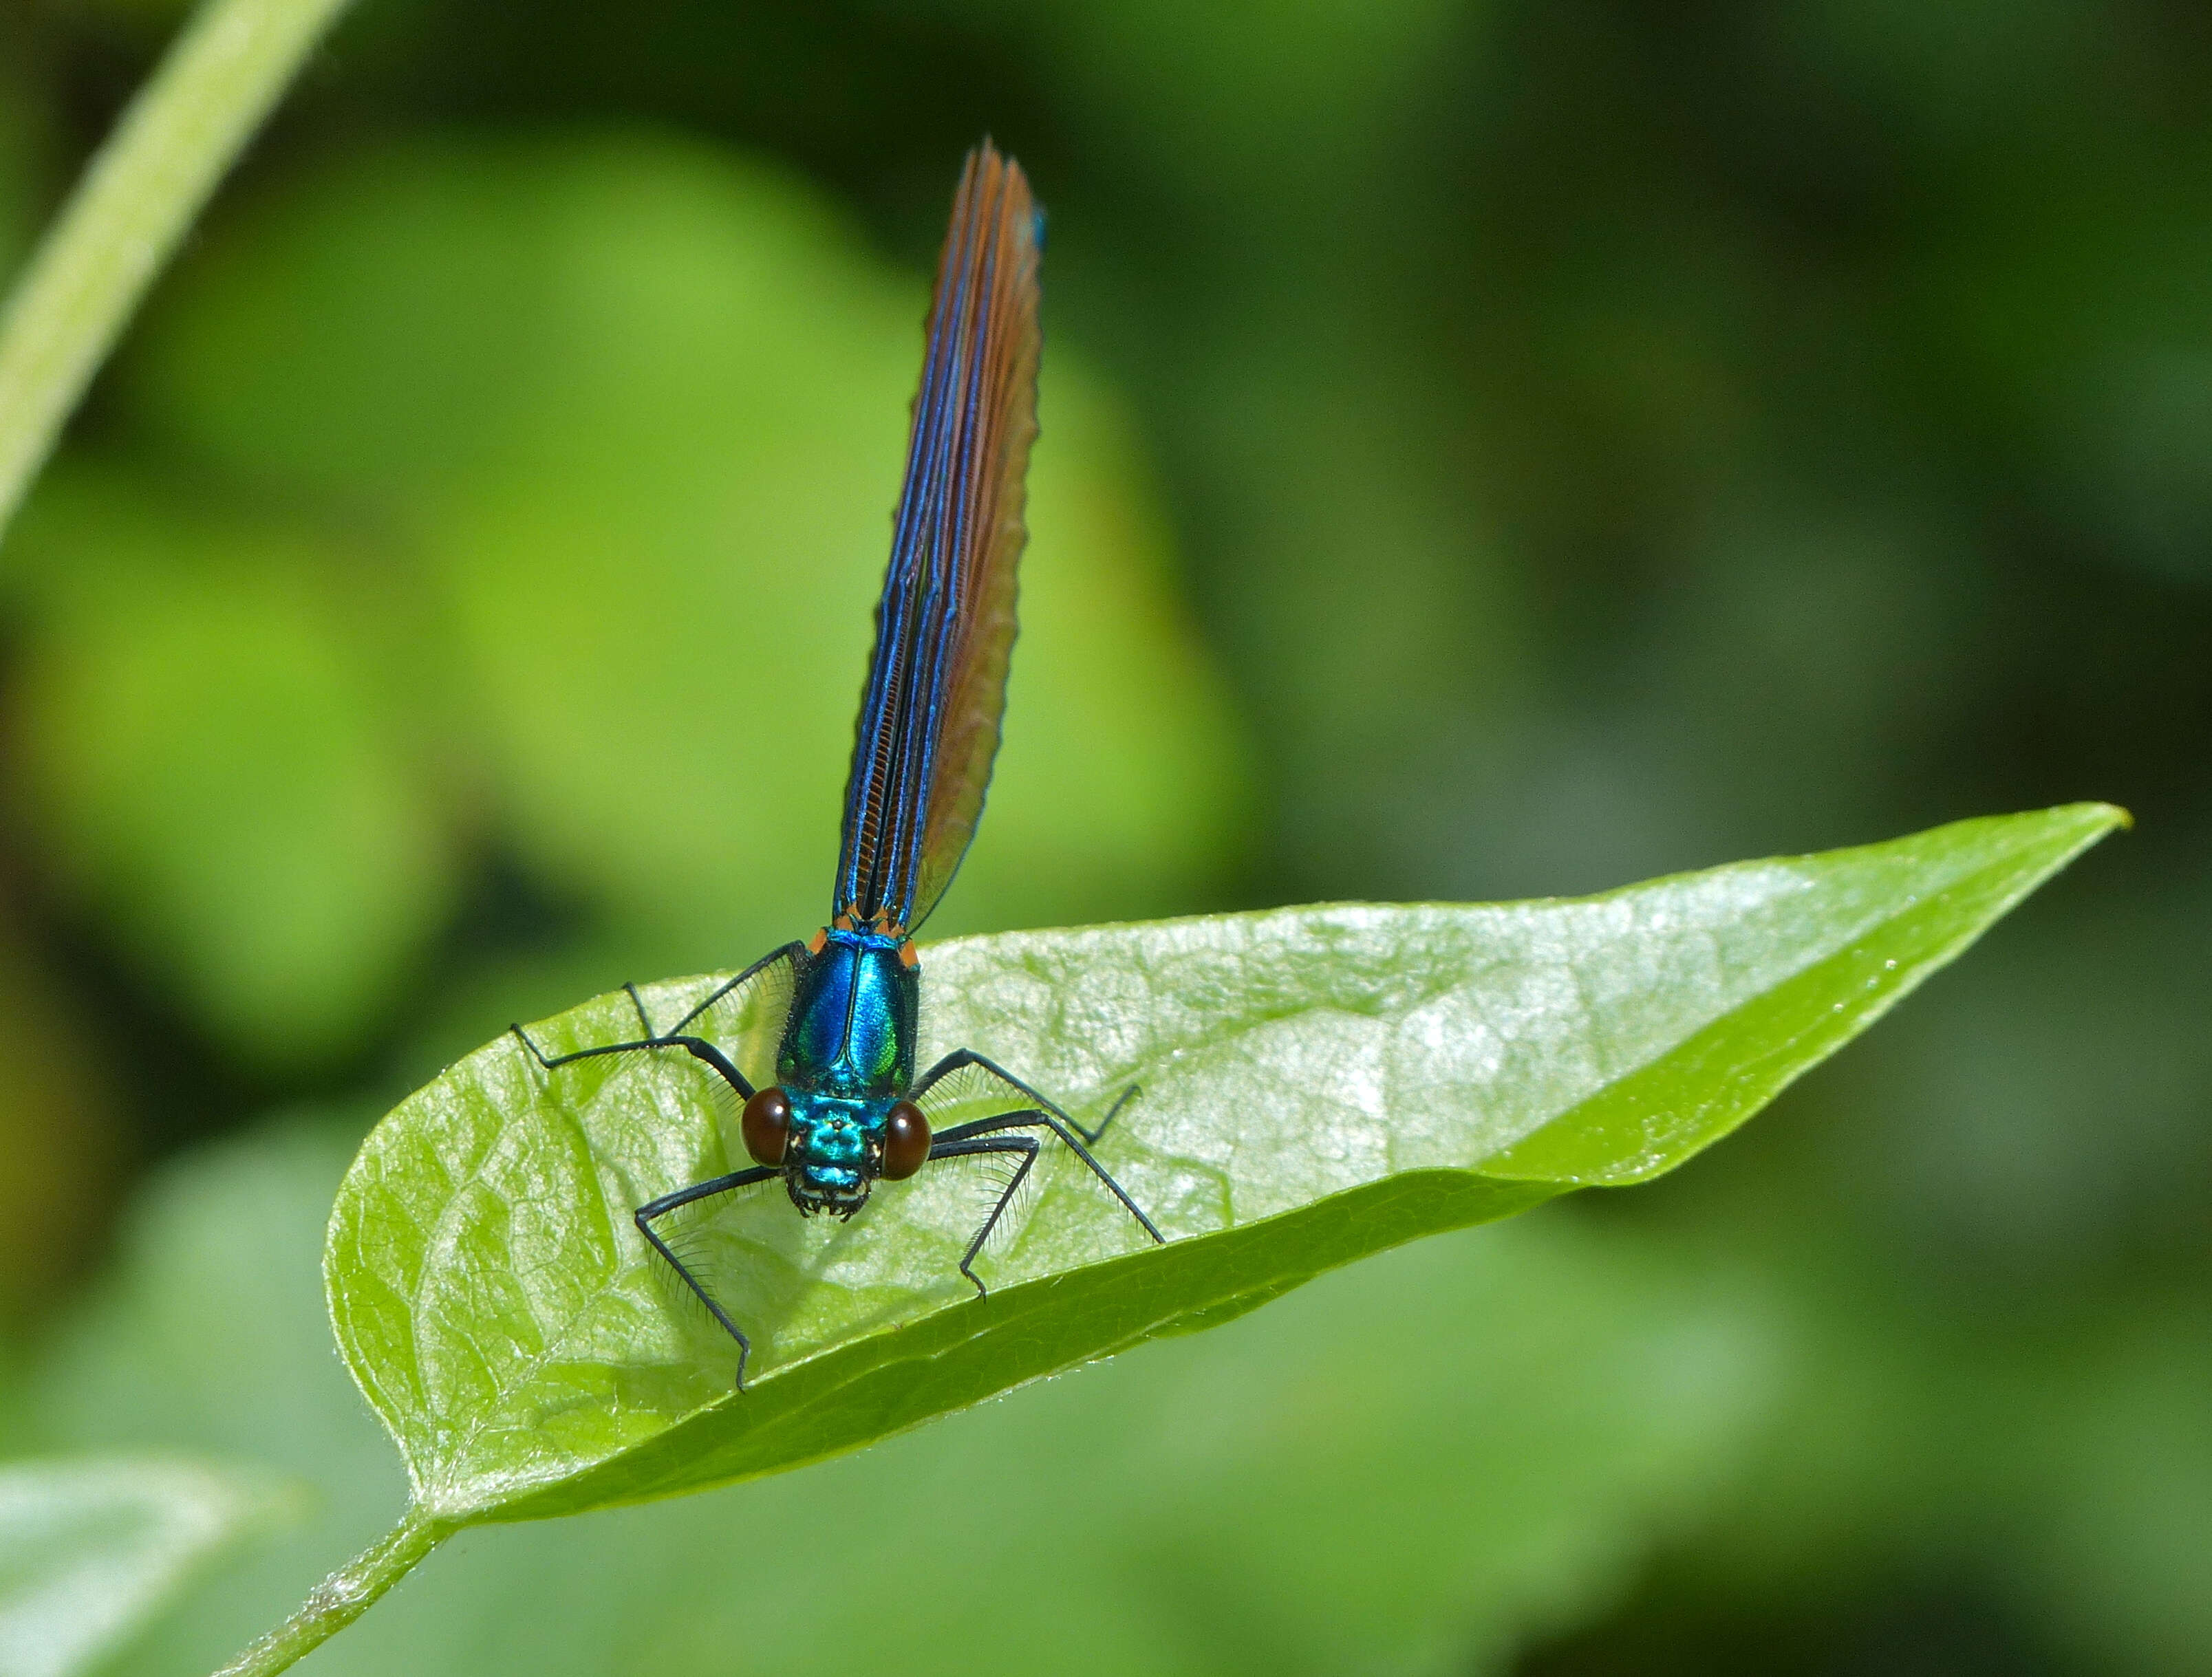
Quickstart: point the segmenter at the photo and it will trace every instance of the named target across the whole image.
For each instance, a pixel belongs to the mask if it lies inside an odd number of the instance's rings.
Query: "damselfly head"
[[[809,1101],[793,1116],[789,1139],[781,1162],[787,1193],[803,1216],[827,1213],[848,1220],[866,1204],[874,1182],[883,1174],[883,1140],[852,1103]]]

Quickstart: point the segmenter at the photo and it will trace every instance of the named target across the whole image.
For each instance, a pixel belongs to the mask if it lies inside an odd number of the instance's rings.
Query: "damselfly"
[[[723,985],[666,1030],[656,1030],[633,986],[641,1037],[547,1057],[517,1024],[514,1033],[549,1072],[580,1059],[678,1048],[704,1062],[742,1101],[739,1133],[754,1164],[665,1194],[635,1211],[635,1225],[739,1346],[738,1385],[750,1347],[746,1334],[656,1227],[671,1212],[778,1176],[799,1213],[850,1218],[866,1206],[878,1181],[902,1182],[933,1161],[1000,1155],[1013,1167],[957,1267],[982,1293],[973,1264],[1030,1173],[1047,1136],[1063,1143],[1156,1242],[1164,1236],[1091,1151],[1136,1090],[1127,1090],[1092,1129],[982,1054],[958,1049],[916,1075],[920,966],[912,939],[950,884],[975,834],[999,742],[1015,618],[1016,568],[1024,541],[1024,475],[1036,424],[1042,219],[1021,169],[986,142],[967,158],[941,257],[892,548],[857,726],[830,922],[810,939],[781,946]],[[722,1048],[695,1029],[709,1011],[761,982],[788,993],[772,1084],[756,1089]],[[922,1103],[961,1073],[965,1095],[980,1085],[1003,1091],[1006,1109],[933,1133]]]

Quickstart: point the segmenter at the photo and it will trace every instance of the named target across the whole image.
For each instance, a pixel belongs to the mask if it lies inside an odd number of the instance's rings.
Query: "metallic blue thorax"
[[[855,1100],[892,1100],[911,1084],[915,1072],[919,968],[902,954],[902,940],[867,932],[828,930],[819,951],[810,954],[799,967],[777,1060],[777,1079],[792,1096],[811,1092]]]
[[[879,1170],[887,1114],[915,1079],[920,971],[903,940],[872,933],[832,929],[798,967],[792,1004],[777,1057],[777,1079],[792,1104],[792,1134],[785,1164],[786,1184],[802,1211],[849,1215],[863,1203]]]

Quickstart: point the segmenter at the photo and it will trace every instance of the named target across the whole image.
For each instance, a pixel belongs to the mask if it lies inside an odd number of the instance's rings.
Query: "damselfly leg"
[[[957,1098],[975,1099],[976,1086],[1001,1085],[1030,1103],[1022,1108],[947,1127],[937,1133],[928,1156],[930,1162],[997,1154],[1018,1156],[1021,1159],[959,1261],[959,1271],[986,1297],[988,1290],[971,1267],[1029,1176],[1042,1145],[1040,1135],[1018,1131],[1047,1131],[1058,1137],[1158,1243],[1165,1244],[1164,1235],[1091,1151],[1139,1091],[1134,1084],[1125,1090],[1095,1127],[1086,1128],[1054,1102],[985,1056],[963,1048],[945,1057],[917,1082],[910,1098],[925,1104],[933,1091]]]
[[[744,1390],[744,1376],[750,1349],[750,1340],[708,1289],[653,1226],[656,1218],[702,1200],[775,1178],[780,1173],[775,1166],[751,1166],[678,1190],[650,1202],[633,1213],[637,1229],[737,1344],[740,1352],[734,1384],[738,1391]]]
[[[580,1060],[637,1051],[679,1048],[702,1060],[735,1090],[740,1101],[750,1098],[755,1088],[718,1046],[690,1032],[687,1029],[717,1006],[757,979],[770,975],[781,963],[788,963],[805,952],[805,945],[794,941],[774,951],[714,990],[666,1032],[656,1032],[634,982],[624,985],[645,1035],[641,1038],[594,1046],[549,1057],[517,1023],[510,1025],[510,1032],[548,1072]]]
[[[976,1091],[994,1084],[1011,1091],[1064,1127],[1073,1146],[1077,1135],[1085,1147],[1096,1147],[1122,1110],[1141,1091],[1133,1083],[1123,1091],[1096,1127],[1089,1129],[1051,1099],[985,1055],[964,1048],[946,1054],[917,1080],[908,1096],[920,1103],[936,1091],[939,1100],[951,1099],[964,1102],[979,1098]],[[1086,1153],[1086,1162],[1103,1177],[1105,1174]]]
[[[517,1023],[509,1030],[548,1072],[581,1060],[639,1051],[681,1049],[703,1063],[744,1102],[754,1096],[756,1089],[720,1047],[688,1029],[757,979],[774,979],[805,950],[805,945],[795,941],[778,948],[715,988],[666,1031],[656,1030],[635,984],[624,984],[644,1035],[639,1038],[548,1056]],[[737,1382],[739,1390],[750,1348],[749,1340],[695,1273],[672,1248],[653,1224],[660,1217],[705,1199],[773,1179],[780,1174],[775,1167],[754,1165],[704,1181],[655,1199],[633,1213],[641,1234],[739,1346]]]

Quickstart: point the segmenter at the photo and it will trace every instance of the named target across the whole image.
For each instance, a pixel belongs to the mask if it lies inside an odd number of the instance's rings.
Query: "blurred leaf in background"
[[[56,881],[103,924],[117,929],[211,1032],[243,1059],[289,1068],[322,1065],[356,1049],[443,920],[457,882],[436,807],[394,724],[389,690],[404,660],[375,654],[404,642],[375,618],[386,603],[343,550],[309,529],[207,512],[182,495],[147,495],[127,476],[63,472],[47,483],[15,546],[39,592],[10,707],[19,736],[17,802]]]
[[[295,1119],[173,1165],[142,1192],[119,1236],[115,1273],[53,1338],[17,1402],[9,1443],[15,1450],[188,1449],[221,1460],[247,1461],[301,1482],[314,1493],[280,1541],[252,1545],[210,1590],[192,1591],[175,1610],[185,1627],[204,1625],[211,1600],[284,1601],[252,1629],[226,1621],[212,1632],[164,1628],[136,1656],[155,1669],[212,1668],[298,1601],[301,1589],[376,1534],[404,1491],[402,1471],[328,1350],[324,1305],[314,1267],[292,1255],[319,1249],[330,1190],[350,1151],[356,1121],[343,1116]]]
[[[79,1281],[87,1259],[102,1241],[133,1154],[123,1120],[125,1073],[100,1053],[95,1032],[70,1011],[65,996],[56,992],[18,909],[0,905],[0,1322],[13,1330],[39,1321]]]
[[[812,196],[775,173],[660,142],[440,149],[390,156],[303,191],[190,289],[149,359],[149,398],[166,428],[245,482],[273,476],[391,528],[430,590],[508,840],[550,890],[592,902],[648,973],[719,964],[818,918],[917,354],[921,288],[887,273]],[[1221,693],[1176,613],[1159,529],[1123,422],[1063,351],[1046,374],[1008,746],[952,926],[1133,914],[1202,898],[1232,831],[1242,771]]]
[[[17,1329],[64,1295],[101,1239],[114,1193],[131,1155],[116,1079],[94,1051],[94,1035],[54,979],[19,866],[0,856],[0,1325]],[[0,275],[11,275],[27,253],[46,204],[57,145],[52,125],[53,97],[28,17],[13,9],[0,16]],[[12,732],[10,719],[0,714],[0,737]]]
[[[268,1522],[274,1504],[266,1491],[214,1470],[174,1460],[88,1457],[14,1463],[0,1468],[0,1667],[15,1677],[69,1677],[99,1667],[246,1528]]]
[[[28,252],[37,223],[41,142],[45,140],[34,70],[22,50],[21,27],[0,19],[0,273],[11,275]]]
[[[303,185],[195,265],[138,355],[123,398],[196,489],[150,495],[131,477],[58,474],[18,537],[31,647],[17,676],[20,798],[54,877],[123,935],[234,1054],[292,1069],[342,1060],[405,1006],[474,865],[510,855],[544,897],[582,905],[595,983],[739,959],[819,919],[919,337],[921,287],[886,272],[814,198],[788,179],[665,143],[415,147]],[[1013,715],[988,825],[946,927],[1127,915],[1203,902],[1241,818],[1243,763],[1224,698],[1176,608],[1160,526],[1125,421],[1063,354],[1046,380]],[[484,982],[501,1013],[541,1006],[504,969]]]

